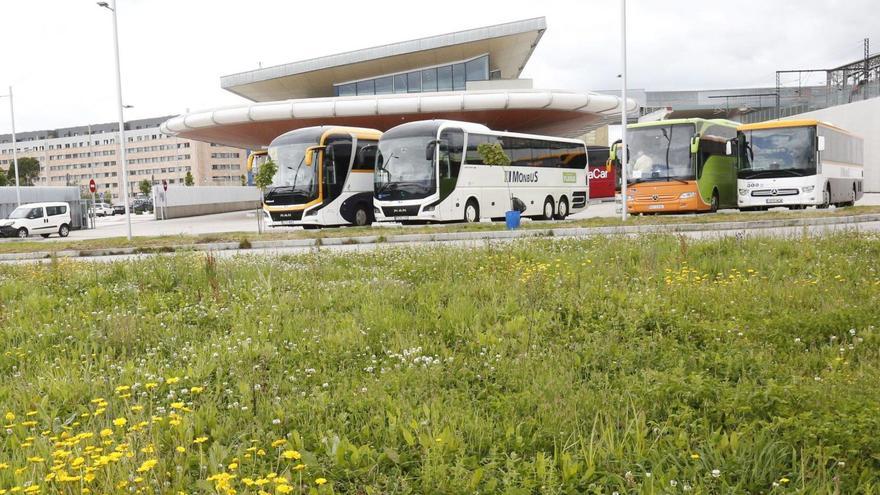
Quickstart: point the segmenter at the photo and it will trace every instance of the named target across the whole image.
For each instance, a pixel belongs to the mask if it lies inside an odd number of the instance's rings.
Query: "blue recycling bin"
[[[506,228],[510,230],[516,229],[520,227],[521,216],[521,212],[516,210],[507,211],[505,215],[506,221]]]

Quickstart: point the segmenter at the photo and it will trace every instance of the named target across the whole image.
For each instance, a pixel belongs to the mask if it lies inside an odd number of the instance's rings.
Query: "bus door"
[[[594,147],[592,146],[587,148],[588,154],[588,170],[590,199],[614,198],[615,193],[615,173],[613,167],[609,161],[609,149],[605,147]]]
[[[346,135],[335,135],[327,138],[324,153],[322,178],[324,190],[324,203],[325,205],[336,199],[342,192],[349,170],[351,163],[353,142],[350,136]]]

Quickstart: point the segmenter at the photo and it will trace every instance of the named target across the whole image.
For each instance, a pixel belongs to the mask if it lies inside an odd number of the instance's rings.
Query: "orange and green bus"
[[[721,208],[737,208],[737,158],[726,154],[727,142],[736,138],[738,123],[729,120],[691,118],[665,120],[628,125],[628,169],[627,211],[633,214],[700,212],[714,212]],[[616,158],[618,150],[612,149],[612,158]]]

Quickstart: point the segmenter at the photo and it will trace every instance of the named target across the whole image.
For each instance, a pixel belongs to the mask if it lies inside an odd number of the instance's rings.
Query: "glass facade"
[[[488,54],[467,61],[423,69],[414,70],[410,72],[385,76],[348,83],[334,85],[334,96],[370,95],[377,94],[432,92],[443,91],[465,91],[467,81],[481,81],[490,79]]]

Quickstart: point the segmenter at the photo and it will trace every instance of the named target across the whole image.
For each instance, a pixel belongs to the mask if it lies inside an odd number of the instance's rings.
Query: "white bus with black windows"
[[[812,205],[821,208],[852,205],[863,196],[863,139],[827,123],[814,120],[782,120],[743,125],[739,127],[737,139],[726,146],[728,154],[736,153],[738,157],[738,207],[743,210],[761,210],[773,207],[787,207],[791,209],[802,209]]]
[[[385,132],[380,139],[374,177],[374,213],[376,221],[410,223],[439,222],[476,222],[483,218],[503,220],[507,211],[518,210],[522,216],[540,219],[562,219],[587,207],[589,194],[587,172],[587,152],[585,144],[580,140],[495,131],[479,124],[446,120],[430,120],[402,124]]]

